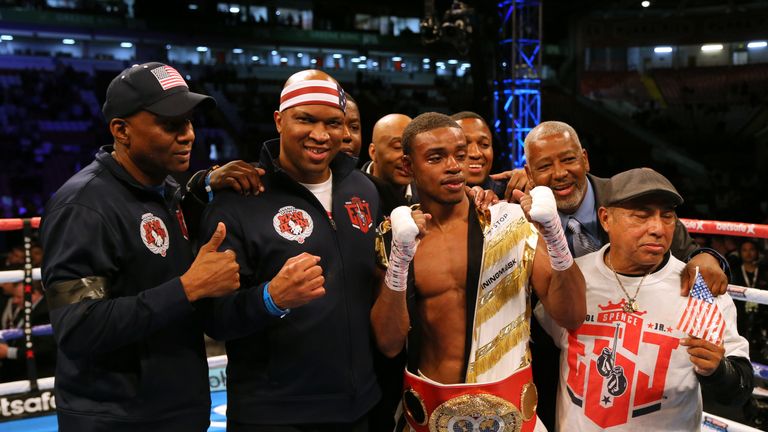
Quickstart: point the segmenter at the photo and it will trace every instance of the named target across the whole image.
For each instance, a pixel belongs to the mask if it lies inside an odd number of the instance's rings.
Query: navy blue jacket
[[[169,176],[164,185],[165,198],[156,190],[142,186],[112,158],[110,146],[101,149],[93,162],[68,180],[47,204],[41,228],[42,244],[45,252],[42,272],[58,353],[55,381],[55,393],[60,431],[202,431],[207,429],[210,413],[210,398],[201,318],[187,299],[179,278],[190,266],[194,258],[179,213],[179,187]],[[56,298],[66,297],[61,288],[67,282],[93,276],[105,278],[105,292],[91,291],[85,298],[57,304]]]
[[[366,413],[378,400],[380,393],[373,370],[369,315],[373,300],[375,261],[374,243],[379,201],[376,189],[363,173],[355,169],[353,158],[339,154],[331,164],[333,175],[333,220],[312,193],[291,178],[277,164],[280,143],[276,140],[265,143],[260,156],[261,166],[267,171],[263,178],[265,192],[256,197],[245,197],[230,191],[217,193],[202,218],[203,239],[214,231],[219,220],[227,226],[227,235],[221,250],[231,249],[236,252],[241,272],[241,289],[229,297],[206,300],[211,308],[206,327],[208,334],[217,339],[225,339],[228,357],[228,395],[227,416],[238,423],[267,424],[345,423],[354,421]],[[303,252],[321,256],[326,295],[294,310],[283,318],[270,315],[264,305],[263,286],[276,275],[288,259]]]

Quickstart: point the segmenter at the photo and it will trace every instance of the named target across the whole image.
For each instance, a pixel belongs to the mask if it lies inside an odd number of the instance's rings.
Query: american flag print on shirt
[[[687,302],[677,326],[681,331],[692,336],[706,340],[714,344],[719,345],[722,343],[725,325],[725,321],[721,312],[716,302],[704,280],[697,268],[696,277]]]
[[[188,87],[182,76],[173,68],[169,66],[161,66],[151,70],[152,74],[156,77],[161,86],[163,90],[167,90],[174,87],[181,86]]]

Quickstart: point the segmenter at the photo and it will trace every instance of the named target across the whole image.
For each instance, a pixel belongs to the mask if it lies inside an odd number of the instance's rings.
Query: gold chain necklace
[[[612,271],[614,275],[619,286],[624,293],[627,301],[623,307],[624,312],[633,313],[639,311],[639,306],[636,300],[641,287],[645,279],[651,272],[646,273],[641,279],[635,290],[634,296],[630,296],[627,290],[622,283],[617,273],[613,267],[611,261],[610,251],[607,257],[607,262],[609,267]]]

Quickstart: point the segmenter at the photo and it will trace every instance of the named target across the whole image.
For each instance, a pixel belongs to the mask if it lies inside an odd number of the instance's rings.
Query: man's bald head
[[[564,138],[572,142],[577,145],[580,150],[582,148],[577,134],[573,127],[572,127],[566,123],[557,121],[548,121],[546,122],[542,122],[531,130],[526,137],[524,143],[524,151],[526,160],[529,160],[529,154],[531,143],[541,140],[546,140],[549,138]]]
[[[324,105],[346,110],[346,97],[344,91],[338,82],[328,74],[319,70],[310,69],[298,72],[289,77],[285,83],[281,93],[280,100],[279,113],[293,107],[303,105]]]
[[[402,186],[406,185],[410,182],[410,178],[402,169],[402,147],[401,143],[403,131],[411,121],[411,117],[401,114],[394,113],[384,116],[375,123],[372,133],[372,142],[369,146],[369,155],[372,161],[372,175],[382,179],[389,183]]]
[[[315,80],[330,81],[337,84],[339,83],[336,80],[324,71],[314,69],[310,69],[297,72],[290,76],[286,81],[283,87],[283,89],[296,82],[300,81]]]
[[[381,144],[381,141],[384,136],[393,137],[391,136],[401,137],[404,129],[411,120],[409,116],[403,114],[393,113],[384,116],[375,123],[372,133],[372,141],[374,145]]]

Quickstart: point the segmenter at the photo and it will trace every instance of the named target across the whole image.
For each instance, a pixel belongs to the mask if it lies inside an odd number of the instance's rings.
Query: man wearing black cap
[[[736,332],[736,313],[732,299],[726,294],[713,299],[699,274],[690,299],[680,295],[679,289],[685,264],[669,253],[677,220],[674,208],[684,201],[672,184],[660,174],[648,168],[639,168],[618,174],[610,179],[605,200],[598,212],[599,221],[610,241],[599,250],[576,259],[587,281],[587,316],[584,324],[576,330],[568,331],[556,325],[542,308],[536,308],[536,316],[561,349],[559,387],[557,405],[557,430],[595,431],[609,429],[619,431],[654,430],[699,430],[701,425],[702,401],[699,387],[717,389],[718,402],[739,405],[749,397],[753,388],[747,341]],[[699,295],[706,300],[693,301]]]
[[[210,240],[194,258],[180,206],[180,189],[168,174],[184,172],[188,167],[195,134],[189,117],[195,109],[215,107],[213,98],[192,92],[176,69],[160,63],[148,63],[127,68],[110,83],[103,111],[115,144],[101,148],[93,162],[67,181],[47,204],[40,232],[45,253],[42,272],[58,354],[55,385],[59,431],[205,431],[209,423],[210,405],[202,325],[193,301],[228,294],[239,287],[239,269],[232,251],[217,252],[227,233],[221,222]]]

